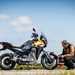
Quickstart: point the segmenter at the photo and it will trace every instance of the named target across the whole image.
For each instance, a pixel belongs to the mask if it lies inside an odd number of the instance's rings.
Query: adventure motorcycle
[[[47,39],[43,34],[42,32],[39,38],[38,33],[37,35],[36,31],[33,27],[33,29],[32,38],[33,36],[32,40],[29,40],[24,43],[24,44],[19,47],[14,46],[10,43],[6,42],[0,42],[0,50],[3,51],[7,50],[7,49],[13,52],[14,53],[7,53],[1,54],[0,59],[0,67],[5,70],[9,70],[14,68],[16,64],[32,64],[36,62],[37,59],[38,61],[39,56],[41,53],[42,51],[43,53],[43,54],[41,58],[41,63],[45,68],[46,62],[43,60],[46,59],[50,62],[51,60],[49,56],[48,52],[44,51],[44,49],[47,45]]]

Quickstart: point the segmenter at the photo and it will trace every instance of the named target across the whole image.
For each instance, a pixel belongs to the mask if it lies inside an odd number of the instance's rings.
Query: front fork
[[[43,50],[43,54],[47,56],[45,57],[47,57],[50,62],[52,58],[51,58],[49,53]]]

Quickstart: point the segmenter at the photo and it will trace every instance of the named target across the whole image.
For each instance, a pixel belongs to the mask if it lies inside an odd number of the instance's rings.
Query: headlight
[[[1,43],[0,45],[0,49],[3,49],[3,45]]]

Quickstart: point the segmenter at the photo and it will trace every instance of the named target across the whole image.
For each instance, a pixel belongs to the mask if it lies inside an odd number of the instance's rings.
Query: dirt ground
[[[13,70],[5,71],[1,70],[0,73],[0,75],[75,75],[75,70]]]

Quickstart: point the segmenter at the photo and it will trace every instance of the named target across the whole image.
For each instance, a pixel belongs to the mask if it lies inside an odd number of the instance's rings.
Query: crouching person
[[[75,63],[74,65],[75,62],[75,60],[74,62],[75,58],[74,60],[72,59],[75,57],[74,53],[75,55],[75,47],[65,40],[63,40],[62,43],[63,51],[61,57],[64,58],[64,63],[68,68],[69,69],[74,69],[75,67]]]

